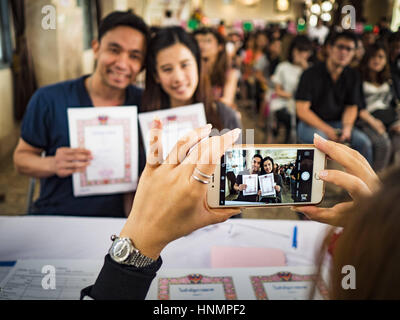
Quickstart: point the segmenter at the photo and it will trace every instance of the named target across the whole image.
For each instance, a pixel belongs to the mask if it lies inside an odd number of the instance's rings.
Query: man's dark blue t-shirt
[[[22,124],[21,133],[22,139],[33,147],[42,149],[46,152],[46,156],[54,156],[58,148],[70,146],[67,111],[68,108],[87,107],[94,106],[85,87],[84,81],[88,76],[41,88],[33,96],[29,104]],[[123,194],[82,197],[73,197],[72,176],[62,179],[57,176],[41,179],[40,197],[34,204],[33,214],[48,215],[62,215],[100,217],[124,217]],[[126,90],[126,97],[124,105],[140,107],[142,90],[134,86],[129,86]]]

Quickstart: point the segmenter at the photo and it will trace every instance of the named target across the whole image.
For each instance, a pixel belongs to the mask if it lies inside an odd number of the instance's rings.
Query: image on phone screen
[[[228,150],[222,158],[220,169],[220,181],[219,206],[250,206],[289,205],[299,203],[310,203],[312,198],[313,168],[314,154],[315,150],[311,149],[290,149],[238,149]]]

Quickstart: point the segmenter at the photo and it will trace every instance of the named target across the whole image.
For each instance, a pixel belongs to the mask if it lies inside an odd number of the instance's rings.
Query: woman
[[[400,150],[400,127],[399,116],[396,110],[396,101],[392,84],[388,59],[385,48],[382,44],[377,43],[368,48],[360,67],[362,78],[361,97],[361,101],[358,125],[369,137],[372,143],[374,150],[374,170],[379,171],[387,167],[390,161],[392,153]]]
[[[259,191],[260,201],[259,199],[260,202],[269,203],[282,203],[282,194],[283,184],[281,176],[274,171],[275,167],[275,165],[274,161],[271,157],[267,157],[263,159],[261,167],[261,171],[260,176],[273,173],[274,175],[274,186],[276,193],[276,197],[262,197],[261,195],[261,191]]]
[[[239,128],[241,126],[234,110],[219,102],[212,99],[211,89],[206,75],[201,72],[201,56],[199,48],[194,38],[180,27],[167,27],[159,30],[153,37],[149,44],[146,62],[147,71],[146,82],[146,88],[143,95],[142,111],[151,111],[179,107],[199,103],[204,103],[207,121],[219,130]]]
[[[209,76],[212,88],[214,99],[220,101],[225,104],[236,109],[235,99],[240,73],[237,69],[231,68],[231,63],[228,58],[226,50],[226,42],[222,35],[213,29],[211,28],[202,28],[195,31],[193,34],[200,48],[203,65],[206,72]]]
[[[282,123],[286,130],[284,144],[292,143],[296,143],[296,135],[295,131],[296,123],[296,114],[294,97],[301,75],[309,66],[308,61],[312,52],[312,42],[305,36],[297,36],[292,41],[289,48],[288,61],[283,62],[278,65],[272,79],[275,86],[275,90],[276,98],[271,101],[271,110],[277,121],[276,126],[280,123]],[[279,130],[275,129],[275,133]]]
[[[320,179],[344,189],[353,197],[353,202],[340,203],[331,208],[320,208],[312,206],[294,208],[316,221],[344,227],[343,232],[329,252],[334,253],[331,261],[329,295],[331,299],[399,299],[400,277],[393,276],[400,268],[399,241],[400,225],[399,221],[400,207],[392,204],[397,203],[400,196],[400,168],[395,168],[384,177],[382,183],[364,158],[357,152],[342,144],[327,141],[316,135],[315,146],[343,167],[345,171],[330,170],[319,172]],[[224,221],[239,211],[231,210],[211,210],[205,206],[207,187],[193,178],[196,168],[206,174],[211,174],[215,169],[215,165],[189,165],[194,159],[186,159],[176,166],[160,165],[160,152],[154,152],[148,159],[148,163],[141,180],[131,213],[120,235],[131,238],[139,251],[153,259],[153,264],[143,268],[136,268],[115,263],[107,256],[104,265],[95,285],[83,290],[81,295],[99,299],[144,299],[151,283],[162,263],[159,257],[161,250],[170,242],[204,226]],[[228,133],[223,137],[213,137],[214,141],[203,141],[200,149],[200,159],[207,159],[214,152],[221,156],[233,143],[241,131]],[[178,143],[176,147],[178,154],[185,154],[209,133],[210,128],[189,133],[183,140],[190,143]],[[341,285],[343,280],[342,268],[347,265],[355,266],[357,274],[357,290],[344,290]],[[158,150],[161,139],[159,135],[153,134],[152,150]],[[151,192],[159,194],[154,203],[148,202],[148,196]],[[224,148],[215,148],[217,139]],[[322,253],[326,254],[327,249],[324,245]],[[167,182],[172,188],[164,188]],[[188,157],[198,154],[193,152]],[[183,228],[176,228],[177,224]]]

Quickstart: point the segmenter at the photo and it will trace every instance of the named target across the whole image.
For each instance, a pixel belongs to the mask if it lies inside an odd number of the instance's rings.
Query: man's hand
[[[382,121],[376,118],[375,118],[372,124],[372,126],[375,131],[381,135],[384,135],[386,132],[386,128]]]
[[[341,134],[340,141],[343,142],[349,142],[351,141],[352,131],[353,127],[351,126],[344,126],[342,130],[342,136]]]
[[[75,173],[82,172],[89,166],[91,161],[93,158],[90,151],[85,149],[60,148],[56,152],[54,159],[54,170],[56,175],[61,178],[65,178],[70,176]]]
[[[247,185],[246,184],[242,184],[240,185],[239,186],[239,191],[244,191],[247,187]]]
[[[329,140],[337,142],[339,141],[339,137],[338,137],[336,129],[332,128],[334,127],[329,127],[329,128],[324,131],[324,132],[326,135],[328,139]]]

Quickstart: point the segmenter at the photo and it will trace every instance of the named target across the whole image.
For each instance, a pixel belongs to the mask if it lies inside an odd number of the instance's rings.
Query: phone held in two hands
[[[209,185],[207,197],[208,205],[212,208],[267,207],[275,207],[315,205],[322,203],[324,193],[324,183],[319,177],[319,173],[326,168],[326,155],[311,145],[254,145],[250,146],[240,145],[228,150],[222,158],[213,175],[212,181]]]

